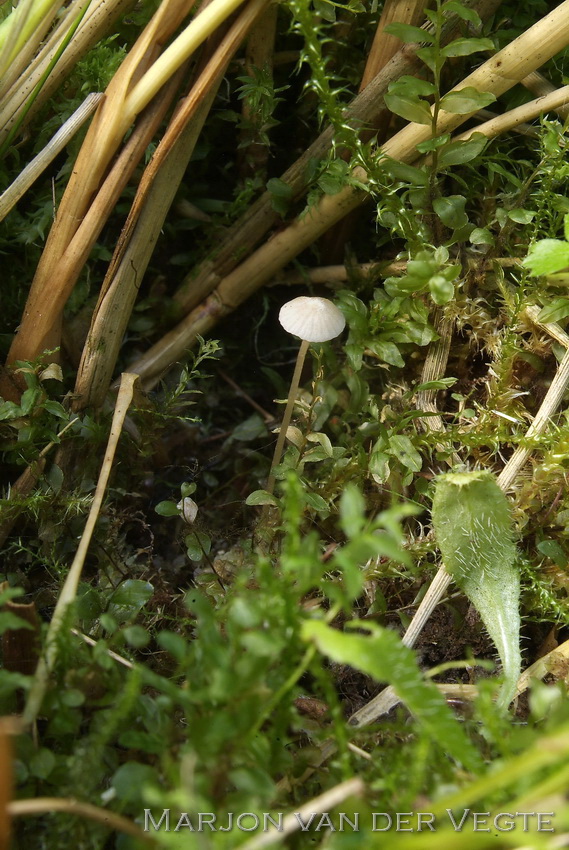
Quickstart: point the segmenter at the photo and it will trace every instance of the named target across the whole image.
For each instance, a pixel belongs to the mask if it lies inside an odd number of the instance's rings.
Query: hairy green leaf
[[[519,607],[520,575],[516,563],[517,553],[513,538],[513,525],[508,501],[491,473],[486,471],[442,474],[437,480],[432,509],[433,526],[445,565],[459,586],[477,609],[488,632],[499,652],[505,680],[498,701],[500,708],[506,709],[514,694],[521,667],[521,658],[519,641],[520,623]]]

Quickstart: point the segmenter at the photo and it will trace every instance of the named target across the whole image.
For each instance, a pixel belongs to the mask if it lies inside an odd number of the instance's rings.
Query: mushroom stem
[[[274,453],[266,489],[272,495],[275,484],[275,476],[274,472],[275,468],[280,462],[286,438],[286,434],[291,421],[292,413],[300,381],[301,374],[307,352],[310,344],[309,341],[302,340],[298,353],[289,391],[287,403],[281,425]]]

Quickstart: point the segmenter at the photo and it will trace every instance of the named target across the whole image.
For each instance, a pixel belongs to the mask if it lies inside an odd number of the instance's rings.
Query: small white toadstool
[[[279,321],[283,328],[290,333],[308,342],[324,342],[336,337],[341,333],[345,326],[345,318],[339,309],[329,300],[324,298],[300,296],[284,304],[279,313]]]
[[[329,300],[324,298],[300,296],[284,304],[279,313],[279,320],[283,328],[290,333],[301,338],[301,342],[289,391],[287,402],[276,445],[266,490],[272,494],[275,483],[274,469],[280,461],[291,417],[306,353],[311,342],[323,342],[334,338],[340,334],[345,326],[345,318],[339,309]]]

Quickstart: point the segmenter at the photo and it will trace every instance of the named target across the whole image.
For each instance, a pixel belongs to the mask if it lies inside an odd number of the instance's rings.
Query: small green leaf
[[[333,457],[333,447],[331,443],[330,439],[325,433],[319,432],[312,432],[307,435],[307,441],[312,442],[318,442],[322,447],[328,456],[329,457]]]
[[[404,466],[414,472],[419,472],[422,467],[422,460],[421,456],[417,451],[408,437],[404,435],[392,435],[389,439],[389,444],[391,452]]]
[[[44,404],[44,407],[50,414],[59,418],[67,421],[69,418],[69,414],[65,409],[59,402],[52,400],[47,399]]]
[[[431,390],[440,390],[452,387],[459,379],[452,377],[430,381],[420,384],[415,388],[415,392]]]
[[[447,57],[452,57],[467,56],[477,52],[494,50],[494,44],[489,38],[458,38],[442,48],[443,55]]]
[[[362,531],[366,521],[365,510],[365,500],[359,489],[355,484],[349,483],[342,492],[340,500],[340,525],[346,537],[350,538],[355,536]]]
[[[199,561],[211,551],[211,540],[209,536],[202,532],[193,532],[186,536],[184,541],[187,548],[187,553],[189,558],[194,561]]]
[[[443,11],[448,12],[452,12],[462,19],[472,24],[476,27],[481,27],[482,23],[480,16],[473,8],[465,6],[458,0],[447,0],[443,6]]]
[[[134,761],[129,761],[121,765],[112,777],[111,784],[115,791],[118,799],[123,803],[130,801],[140,801],[142,793],[145,787],[150,786],[159,787],[158,777],[154,768],[149,765],[142,764]]]
[[[393,93],[388,93],[384,95],[384,100],[386,105],[390,111],[402,117],[406,120],[412,122],[430,126],[432,122],[431,108],[427,102],[417,97],[406,96]]]
[[[428,96],[436,93],[436,86],[432,82],[408,75],[404,75],[389,85],[388,91],[409,96]]]
[[[523,265],[530,270],[530,273],[537,276],[555,273],[569,267],[569,242],[553,239],[544,239],[535,243],[530,249],[527,256],[523,261]]]
[[[457,91],[451,91],[441,99],[440,106],[441,109],[454,114],[469,114],[484,108],[495,101],[497,97],[489,92],[480,92],[473,87],[469,86]]]
[[[401,368],[405,365],[404,361],[397,346],[392,342],[379,339],[377,340],[372,340],[368,342],[368,348],[376,354],[380,359],[393,366]]]
[[[434,43],[436,37],[427,31],[415,26],[403,23],[395,22],[385,27],[384,32],[394,36],[406,43]]]
[[[162,630],[157,637],[157,642],[159,646],[175,658],[177,661],[182,662],[186,657],[188,650],[188,645],[183,636],[169,630]]]
[[[385,172],[397,180],[414,185],[423,186],[427,186],[429,182],[429,176],[425,170],[394,160],[386,160],[382,162],[382,167]]]
[[[168,500],[164,500],[157,504],[155,508],[155,511],[158,515],[167,517],[168,516],[180,516],[180,511],[178,510],[176,502]]]
[[[47,779],[53,770],[56,764],[56,758],[51,750],[42,747],[31,757],[29,765],[31,774],[41,779]]]
[[[264,420],[258,413],[253,413],[250,417],[240,423],[233,429],[232,436],[236,440],[245,442],[257,439],[262,436],[266,436],[267,430]]]
[[[290,199],[292,197],[293,191],[291,186],[279,178],[272,178],[267,181],[266,188],[272,195],[286,199]]]
[[[417,144],[416,149],[421,153],[429,153],[438,149],[446,145],[450,142],[450,134],[446,133],[426,140]]]
[[[461,195],[451,195],[443,197],[435,198],[433,202],[433,208],[435,212],[444,224],[448,227],[454,230],[461,228],[468,223],[468,217],[465,211],[466,198]]]
[[[470,242],[475,245],[479,244],[492,245],[494,244],[494,238],[488,228],[475,228],[471,233],[469,237]]]
[[[249,495],[244,503],[250,506],[265,505],[271,505],[278,506],[278,501],[274,496],[267,491],[263,490],[256,490],[249,494]]]
[[[439,48],[435,46],[427,46],[417,50],[417,55],[431,71],[435,74],[441,63],[441,56]]]
[[[553,299],[548,305],[544,306],[537,317],[540,322],[552,322],[559,321],[569,316],[569,299],[567,296]]]
[[[132,625],[124,628],[123,632],[125,639],[130,646],[137,649],[147,646],[150,640],[150,635],[144,628],[138,625]]]
[[[314,0],[314,7],[316,12],[325,20],[332,23],[336,22],[336,10],[334,4],[328,0]]]
[[[318,494],[310,492],[305,492],[304,496],[304,500],[307,505],[317,511],[322,511],[329,512],[330,508],[328,504],[323,497]]]
[[[563,548],[554,540],[544,540],[537,544],[538,551],[546,557],[552,560],[558,566],[564,569],[569,565],[569,559]]]
[[[524,224],[531,223],[536,213],[533,211],[521,208],[517,208],[509,211],[507,215],[509,219],[517,223]]]
[[[469,140],[452,142],[439,151],[438,160],[438,164],[440,168],[464,164],[472,161],[483,151],[488,141],[486,137],[480,133],[476,133]]]
[[[153,595],[154,591],[153,585],[149,582],[136,579],[127,579],[113,592],[108,609],[108,614],[118,622],[123,622],[133,618],[140,611]]]
[[[442,275],[434,275],[429,281],[429,289],[434,302],[438,305],[443,305],[451,301],[454,296],[454,286],[452,282],[448,280]]]
[[[266,187],[271,195],[271,204],[276,213],[282,216],[286,215],[293,197],[293,188],[279,178],[272,178],[267,182]]]

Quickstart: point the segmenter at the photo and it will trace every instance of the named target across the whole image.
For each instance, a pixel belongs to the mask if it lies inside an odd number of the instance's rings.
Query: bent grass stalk
[[[116,403],[107,446],[93,500],[82,537],[60,594],[47,631],[45,652],[38,664],[26,702],[23,713],[23,722],[29,724],[35,722],[47,688],[49,676],[57,660],[58,648],[57,638],[62,628],[66,614],[70,605],[75,599],[83,566],[103,501],[122,427],[133,396],[134,386],[138,376],[125,372],[121,377],[121,383]]]

